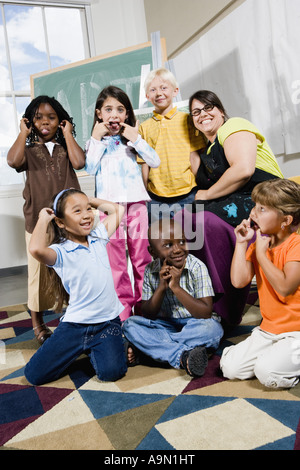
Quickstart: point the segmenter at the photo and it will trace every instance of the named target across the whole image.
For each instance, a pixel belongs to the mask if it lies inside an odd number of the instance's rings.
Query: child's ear
[[[148,247],[148,251],[150,255],[151,255],[154,260],[156,257],[155,253],[152,247],[149,245]]]
[[[100,110],[96,108],[95,113],[98,119],[101,120],[102,120],[102,117],[101,110]]]
[[[173,93],[173,97],[176,97],[177,96],[179,92],[179,88],[178,87],[174,89]]]
[[[284,221],[283,225],[288,226],[292,225],[294,218],[292,215],[287,215],[284,217]]]
[[[54,220],[56,224],[59,228],[65,228],[65,225],[62,219],[57,217],[55,217]]]

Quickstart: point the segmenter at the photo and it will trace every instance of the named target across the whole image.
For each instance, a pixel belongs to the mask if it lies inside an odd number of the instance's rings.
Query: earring
[[[283,223],[281,226],[281,230],[285,231],[283,230],[285,230],[285,225]]]

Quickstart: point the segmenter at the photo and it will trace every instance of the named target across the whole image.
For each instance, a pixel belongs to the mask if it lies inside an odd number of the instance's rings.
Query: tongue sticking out
[[[115,131],[118,131],[120,127],[119,123],[117,122],[110,122],[110,124],[109,124],[111,129]]]

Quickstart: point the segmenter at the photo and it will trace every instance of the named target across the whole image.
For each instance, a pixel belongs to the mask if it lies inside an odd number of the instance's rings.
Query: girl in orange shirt
[[[255,328],[247,339],[236,345],[224,349],[220,362],[220,366],[225,377],[232,379],[236,378],[245,379],[256,376],[263,385],[274,388],[282,387],[289,388],[294,386],[299,382],[300,374],[300,237],[296,230],[300,224],[300,185],[290,180],[278,179],[263,182],[257,185],[252,192],[252,198],[256,205],[251,212],[249,220],[245,220],[235,228],[236,245],[231,268],[231,282],[237,289],[247,285],[255,274],[257,283],[262,319],[260,326]],[[256,241],[248,247],[248,243],[254,235],[256,231]]]

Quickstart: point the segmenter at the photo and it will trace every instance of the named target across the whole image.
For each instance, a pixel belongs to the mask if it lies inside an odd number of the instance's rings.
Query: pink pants
[[[122,322],[132,315],[132,309],[137,315],[140,310],[144,272],[145,267],[152,259],[148,251],[148,214],[145,201],[136,203],[127,203],[126,210],[120,225],[116,232],[111,236],[110,241],[107,245],[107,249],[113,276],[115,289],[120,301],[124,307],[124,311],[119,315]],[[132,265],[134,281],[134,291],[128,272],[127,258],[126,251],[126,244],[127,246],[128,254]]]

